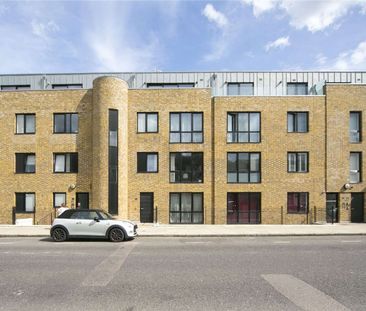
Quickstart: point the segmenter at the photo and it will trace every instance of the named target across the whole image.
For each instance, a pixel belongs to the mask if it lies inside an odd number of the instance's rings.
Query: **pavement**
[[[138,224],[138,236],[145,237],[207,237],[244,236],[319,236],[342,235],[366,235],[366,223],[338,223],[336,224],[323,224],[301,225],[267,225],[263,224],[259,225],[178,225],[156,224]],[[35,236],[42,237],[49,236],[50,226],[40,225],[25,226],[21,225],[0,225],[0,237],[18,237]]]

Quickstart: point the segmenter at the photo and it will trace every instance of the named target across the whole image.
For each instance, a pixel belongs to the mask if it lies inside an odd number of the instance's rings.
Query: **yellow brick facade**
[[[339,221],[351,221],[350,204],[352,192],[365,192],[364,182],[356,184],[349,190],[342,189],[349,177],[349,151],[366,152],[364,143],[349,144],[349,111],[362,111],[365,116],[366,86],[342,85],[326,85],[326,96],[229,96],[211,97],[211,89],[129,89],[126,83],[118,78],[104,77],[95,80],[91,90],[0,92],[0,130],[2,141],[0,148],[0,223],[11,223],[16,192],[34,192],[36,196],[36,214],[17,214],[17,218],[34,217],[35,223],[47,223],[53,210],[53,192],[66,192],[68,207],[76,207],[76,192],[89,192],[89,207],[108,209],[108,109],[117,109],[119,126],[118,139],[118,216],[140,221],[140,192],[154,192],[154,207],[158,212],[157,220],[161,223],[169,223],[169,194],[173,192],[203,192],[204,224],[227,224],[227,192],[261,192],[261,224],[291,224],[325,221],[326,192],[339,193]],[[203,183],[169,183],[169,162],[170,152],[204,152]],[[261,156],[261,183],[229,184],[227,180],[227,152],[259,152]],[[203,143],[169,144],[169,120],[171,112],[203,112]],[[227,112],[261,112],[261,143],[227,143]],[[75,134],[53,134],[53,113],[64,113],[77,112],[79,116],[79,131]],[[53,154],[57,152],[78,152],[78,173],[53,174]],[[309,192],[309,214],[287,214],[287,196],[287,192]],[[287,111],[308,112],[309,129],[308,133],[287,133]],[[287,173],[287,152],[309,152],[309,173]],[[137,173],[137,152],[155,152],[159,154],[158,173]],[[137,133],[137,112],[158,112],[158,133]],[[36,154],[36,174],[15,174],[15,154],[19,152]],[[36,113],[36,134],[16,134],[16,113]]]

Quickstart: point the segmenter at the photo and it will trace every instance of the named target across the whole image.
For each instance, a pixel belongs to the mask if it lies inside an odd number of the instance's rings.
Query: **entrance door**
[[[329,223],[333,223],[338,222],[338,194],[336,193],[327,193],[326,196],[326,221]]]
[[[89,193],[85,192],[79,192],[77,193],[76,194],[76,208],[83,209],[89,209]]]
[[[363,193],[352,193],[351,196],[351,222],[359,223],[364,222],[364,198]]]
[[[140,193],[140,222],[145,223],[152,223],[154,219],[153,206],[153,193],[151,192],[146,192],[144,193]]]

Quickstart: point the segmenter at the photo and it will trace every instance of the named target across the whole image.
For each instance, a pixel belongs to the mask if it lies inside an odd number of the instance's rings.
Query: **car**
[[[88,237],[93,238],[103,238],[108,239],[113,242],[122,242],[122,241],[134,238],[137,234],[137,225],[130,221],[116,219],[105,211],[98,209],[67,209],[54,220],[51,227],[50,234],[53,240],[57,242],[61,242],[65,241],[69,238],[84,238]]]

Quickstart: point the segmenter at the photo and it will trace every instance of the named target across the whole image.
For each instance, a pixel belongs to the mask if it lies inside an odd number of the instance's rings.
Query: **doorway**
[[[152,192],[142,192],[144,193],[140,193],[140,222],[143,223],[152,223],[154,220],[153,203],[154,205],[154,197]]]
[[[352,193],[351,196],[351,222],[356,223],[360,223],[364,222],[364,194],[362,193]]]
[[[77,193],[76,194],[76,208],[83,209],[89,209],[89,193],[87,192],[79,192]]]
[[[327,193],[326,196],[326,222],[329,223],[334,223],[338,222],[339,219],[338,214],[338,194],[336,193]]]

